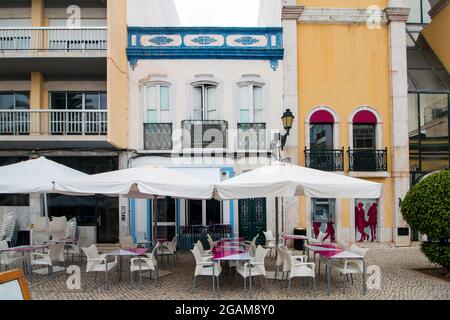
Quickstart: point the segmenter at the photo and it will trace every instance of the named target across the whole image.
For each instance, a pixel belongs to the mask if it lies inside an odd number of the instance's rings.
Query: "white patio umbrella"
[[[138,167],[114,171],[83,177],[71,179],[56,179],[54,185],[54,190],[59,193],[73,195],[83,195],[102,194],[112,196],[117,196],[121,195],[129,198],[146,199],[162,196],[169,196],[174,198],[201,199],[208,199],[212,198],[214,186],[192,176],[175,170],[164,167],[146,166],[148,167]]]
[[[143,199],[167,197],[204,200],[212,198],[214,186],[192,176],[173,169],[162,167],[146,166],[148,167],[137,167],[88,176],[75,179],[54,181],[54,190],[60,193],[66,194],[77,195],[102,194],[112,196],[117,196],[121,195],[130,198]],[[152,212],[155,213],[156,203],[153,201],[153,208]],[[158,235],[154,232],[152,237],[156,240]]]
[[[31,193],[40,193],[44,194],[44,204],[45,216],[48,216],[47,199],[46,193],[53,193],[53,181],[63,179],[69,179],[87,176],[87,174],[73,169],[53,161],[49,160],[44,157],[39,157],[41,158],[24,161],[14,164],[0,167],[0,193],[4,193],[8,194],[15,193],[20,193],[24,194]]]
[[[312,169],[290,164],[281,163],[277,163],[261,167],[251,171],[247,172],[225,181],[216,186],[216,198],[223,200],[269,197],[275,197],[276,215],[276,240],[278,243],[278,197],[291,197],[304,195],[305,196],[317,198],[380,198],[382,184],[338,174]]]

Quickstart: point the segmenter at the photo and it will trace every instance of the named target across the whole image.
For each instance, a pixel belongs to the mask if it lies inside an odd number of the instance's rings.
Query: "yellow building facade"
[[[394,242],[400,245],[409,245],[408,232],[398,208],[398,201],[409,187],[408,144],[405,116],[393,110],[407,110],[406,93],[406,48],[403,44],[408,10],[386,0],[372,1],[333,1],[299,0],[285,3],[282,17],[285,36],[285,64],[297,67],[295,76],[285,69],[286,76],[297,85],[298,164],[377,182],[383,184],[382,198],[378,199],[321,199],[299,198],[299,227],[307,230],[309,236],[318,236],[320,232],[345,242],[367,241]],[[363,219],[358,219],[357,208],[359,203],[363,204]],[[295,51],[289,38],[294,36],[296,40]],[[375,210],[370,206],[374,203],[378,204]],[[403,35],[398,38],[399,33],[403,28]]]

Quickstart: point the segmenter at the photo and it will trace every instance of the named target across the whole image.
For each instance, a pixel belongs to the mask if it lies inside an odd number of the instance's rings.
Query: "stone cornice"
[[[389,21],[394,21],[405,22],[408,20],[410,9],[408,8],[402,8],[398,7],[400,8],[387,8],[384,10]]]
[[[437,15],[443,10],[447,7],[448,4],[450,4],[450,0],[441,0],[428,12],[431,18],[433,18]]]
[[[282,11],[282,20],[292,19],[297,20],[298,20],[305,8],[304,6],[283,6]]]
[[[305,8],[300,17],[299,18],[299,23],[306,23],[329,24],[366,24],[372,20],[380,23],[381,24],[387,24],[388,20],[384,11],[380,10],[379,16],[374,18],[374,12],[370,10],[366,9],[344,8]]]

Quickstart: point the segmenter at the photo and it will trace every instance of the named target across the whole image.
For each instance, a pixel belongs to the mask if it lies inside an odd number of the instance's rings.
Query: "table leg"
[[[331,272],[330,259],[328,259],[326,263],[327,276],[328,288],[328,295],[330,295],[331,289]]]
[[[248,264],[249,268],[249,296],[251,300],[252,294],[252,283],[251,268],[251,264],[250,260]]]
[[[108,261],[106,256],[105,261],[105,290],[109,290],[108,275]]]
[[[119,281],[121,281],[122,275],[122,268],[123,256],[119,256],[119,267],[118,265],[119,271]]]
[[[362,279],[362,283],[363,295],[367,294],[366,293],[366,283],[365,278],[366,268],[365,259],[361,259],[363,263],[363,268]]]
[[[215,274],[215,263],[213,260],[212,267],[212,274],[213,290],[213,294],[214,298],[216,298],[215,287],[215,278],[214,280]]]

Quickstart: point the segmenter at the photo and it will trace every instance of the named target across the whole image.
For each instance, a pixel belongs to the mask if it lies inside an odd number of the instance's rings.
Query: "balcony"
[[[107,47],[107,27],[86,27],[72,28],[42,27],[26,27],[22,28],[0,28],[0,52],[23,51],[50,51],[73,52],[106,51]]]
[[[305,166],[307,167],[324,171],[344,171],[344,149],[338,150],[340,149],[332,150],[310,150],[305,148]]]
[[[216,149],[225,149],[227,146],[227,135],[228,125],[227,121],[219,120],[184,120],[182,123],[182,145],[184,149],[205,149],[209,148]]]
[[[107,27],[88,27],[72,28],[50,27],[24,27],[22,28],[0,28],[0,69],[3,78],[20,79],[29,79],[29,72],[40,72],[46,75],[46,79],[62,79],[70,75],[70,79],[81,78],[104,79],[106,75]]]
[[[172,123],[144,123],[144,150],[172,150]]]
[[[383,150],[352,149],[348,149],[349,159],[349,170],[357,172],[386,172],[388,168],[387,165],[387,148]]]
[[[52,110],[38,109],[36,110],[0,110],[0,133],[1,149],[15,148],[34,149],[44,148],[73,147],[111,147],[107,142],[107,110]]]
[[[267,150],[266,135],[266,123],[238,123],[237,127],[238,129],[238,149],[247,151],[252,150]]]

